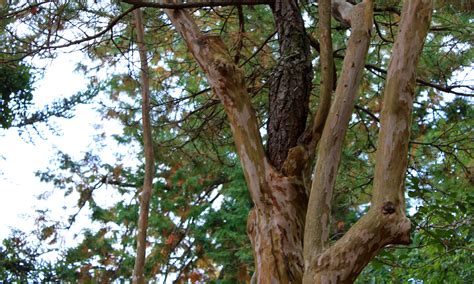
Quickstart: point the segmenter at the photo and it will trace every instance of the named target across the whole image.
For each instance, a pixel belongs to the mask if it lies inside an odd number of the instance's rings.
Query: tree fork
[[[309,268],[305,271],[305,278],[304,283],[344,283],[354,281],[362,270],[381,248],[389,244],[408,244],[410,240],[410,222],[405,215],[404,182],[407,165],[408,147],[410,132],[412,105],[416,80],[416,68],[430,24],[433,5],[432,0],[414,0],[405,2],[402,12],[400,27],[394,46],[387,77],[381,121],[381,126],[377,150],[373,193],[370,210],[339,240],[332,246],[322,252],[314,251],[309,259],[304,259]]]
[[[207,76],[210,85],[222,103],[228,117],[239,157],[250,194],[255,206],[249,215],[248,226],[248,231],[254,251],[256,272],[251,280],[255,283],[270,283],[274,281],[281,283],[301,283],[304,267],[302,249],[302,241],[307,200],[303,185],[297,178],[284,176],[274,169],[265,156],[260,136],[258,130],[256,117],[247,92],[242,71],[236,66],[220,37],[211,35],[203,35],[190,15],[184,10],[165,10],[175,27],[181,34],[191,52]]]
[[[372,26],[373,2],[367,0],[353,7],[351,14],[351,33],[341,75],[339,79],[335,94],[335,98],[330,110],[319,144],[318,157],[314,172],[306,221],[304,242],[306,262],[310,259],[312,254],[322,252],[326,245],[329,235],[330,217],[333,191],[339,166],[343,143],[360,85],[366,56],[370,41],[370,33]]]

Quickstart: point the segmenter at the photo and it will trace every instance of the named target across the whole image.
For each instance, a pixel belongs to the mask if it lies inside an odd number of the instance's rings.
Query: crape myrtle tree
[[[408,244],[410,239],[410,222],[405,216],[404,187],[412,107],[418,59],[430,24],[432,9],[432,1],[407,1],[401,14],[400,31],[395,41],[385,89],[371,205],[371,209],[340,239],[333,244],[327,245],[334,183],[339,165],[343,142],[359,88],[366,55],[369,47],[373,15],[373,1],[364,1],[355,5],[337,1],[333,3],[341,19],[352,28],[341,72],[329,111],[320,106],[318,112],[325,112],[319,116],[324,122],[314,119],[308,129],[313,130],[313,124],[324,123],[322,133],[311,132],[310,143],[298,142],[306,127],[311,70],[309,54],[309,41],[306,36],[302,16],[295,1],[275,1],[272,8],[279,36],[281,61],[277,66],[270,85],[267,154],[261,141],[257,120],[248,95],[244,75],[229,55],[223,41],[217,36],[203,34],[189,13],[181,9],[167,10],[167,14],[203,70],[214,92],[224,105],[231,127],[240,160],[254,207],[248,217],[248,232],[254,250],[255,270],[252,281],[256,283],[332,283],[353,281],[378,250],[387,244]],[[331,96],[333,75],[330,24],[331,1],[319,1],[321,45],[322,89],[320,96]],[[306,157],[313,156],[314,144],[318,144],[317,160],[310,189],[305,189],[303,179]]]
[[[210,227],[226,227],[216,216],[207,218],[207,231],[199,231],[199,214],[213,215],[200,198],[211,203],[216,199],[210,194],[236,179],[236,166],[227,166],[235,159],[228,141],[233,139],[251,202],[247,225],[254,260],[252,281],[259,283],[323,283],[352,282],[384,247],[410,243],[410,230],[434,220],[426,206],[412,222],[406,218],[405,177],[408,172],[409,195],[425,205],[443,201],[450,205],[438,207],[448,223],[444,229],[454,230],[469,225],[470,200],[458,203],[462,193],[429,196],[428,191],[445,192],[443,174],[463,179],[453,183],[450,188],[468,189],[472,179],[472,170],[469,166],[469,127],[449,127],[445,124],[472,120],[472,110],[463,97],[468,97],[470,88],[452,80],[454,72],[470,65],[469,39],[463,36],[469,29],[467,19],[453,17],[458,10],[469,9],[468,4],[443,1],[419,1],[309,1],[129,1],[97,7],[86,2],[43,2],[22,6],[6,15],[43,29],[32,29],[33,36],[22,37],[12,29],[10,34],[24,43],[23,56],[38,54],[68,46],[87,43],[85,51],[102,66],[113,66],[125,59],[132,62],[135,33],[143,73],[148,74],[152,91],[151,112],[155,130],[153,151],[158,165],[156,175],[165,179],[156,183],[151,207],[149,235],[155,240],[165,237],[164,245],[155,246],[147,257],[148,269],[135,268],[137,281],[143,281],[142,275],[168,274],[173,250],[179,247],[186,252],[176,257],[185,265],[178,272],[197,282],[199,268],[212,276],[209,261],[219,263],[219,255],[204,254],[214,243],[203,240],[214,233]],[[125,247],[133,231],[130,219],[136,225],[137,207],[120,203],[111,211],[97,207],[92,194],[101,184],[116,185],[119,189],[141,187],[144,181],[122,166],[106,167],[113,175],[100,177],[98,161],[88,155],[83,162],[94,170],[81,172],[81,166],[63,157],[71,174],[82,177],[75,185],[80,194],[79,207],[89,203],[95,218],[105,223],[112,220],[125,226],[120,243]],[[79,247],[68,254],[70,262],[86,259],[78,252],[99,255],[104,266],[115,264],[115,270],[104,270],[102,277],[132,276],[120,270],[133,260],[130,256],[116,251],[108,241],[105,228],[95,234],[96,243],[91,232]],[[136,105],[131,104],[121,110],[114,106],[108,108],[105,115],[123,120],[128,132],[118,140],[129,144],[131,137],[148,144],[137,129]],[[133,97],[139,86],[131,74],[116,74],[109,81],[113,102],[121,92]],[[447,250],[462,246],[448,241],[457,234],[443,235],[437,227],[431,235]],[[147,6],[143,35],[129,14],[133,11]],[[41,177],[65,188],[73,180],[45,173]],[[439,91],[456,96],[450,108],[440,101]],[[168,215],[171,201],[180,220],[177,225]],[[93,265],[89,263],[80,268],[82,278]],[[211,169],[213,165],[227,165],[224,171]],[[152,220],[156,212],[164,213],[166,217]],[[458,214],[449,208],[465,206]],[[381,263],[390,264],[391,259],[378,258]],[[62,31],[75,31],[73,39]],[[143,238],[138,240],[137,247],[144,247]],[[457,236],[463,238],[470,233],[462,231]],[[416,124],[411,123],[414,106]],[[143,65],[146,56],[151,66]],[[436,148],[435,152],[425,151],[429,147]],[[137,176],[146,176],[141,169]],[[196,257],[185,256],[192,251]]]

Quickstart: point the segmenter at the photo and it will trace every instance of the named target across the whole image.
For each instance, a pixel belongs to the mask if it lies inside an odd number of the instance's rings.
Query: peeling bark
[[[396,40],[388,73],[374,181],[374,191],[371,208],[343,237],[331,246],[327,248],[332,193],[341,155],[342,145],[359,87],[365,58],[370,40],[372,21],[373,1],[366,0],[355,6],[344,1],[331,1],[333,10],[352,27],[342,73],[336,89],[335,100],[331,107],[322,131],[310,202],[306,211],[307,198],[301,177],[302,165],[301,160],[307,160],[310,154],[304,146],[294,147],[295,140],[268,152],[277,154],[270,162],[266,158],[258,128],[256,117],[246,90],[243,72],[236,66],[220,37],[202,34],[186,10],[166,10],[175,28],[180,32],[191,52],[204,71],[213,90],[222,103],[228,117],[250,194],[255,205],[249,216],[247,229],[253,246],[256,270],[251,282],[258,283],[351,283],[378,251],[388,244],[405,244],[409,242],[410,223],[404,214],[403,183],[406,169],[412,98],[415,84],[415,68],[428,29],[433,1],[421,0],[405,1],[399,34]],[[288,131],[282,119],[288,119],[295,108],[294,98],[305,98],[304,86],[293,92],[290,87],[295,77],[304,85],[308,78],[302,76],[301,70],[305,70],[306,43],[296,43],[288,42],[289,50],[296,47],[295,61],[290,60],[288,64],[298,72],[277,74],[282,81],[276,82],[274,104],[277,113],[268,128],[273,127],[274,139],[292,138],[303,131],[299,129]],[[320,1],[322,44],[329,53],[331,44],[329,28],[329,1]],[[331,91],[330,84],[332,61],[330,54],[322,55],[323,83],[321,91],[325,98],[330,98]],[[276,18],[294,13],[296,2],[288,0],[275,3]],[[292,36],[282,18],[281,34]],[[301,125],[303,119],[297,115],[291,125]],[[325,119],[323,107],[320,118],[314,118],[319,123]],[[295,28],[296,39],[300,41],[301,30]],[[316,123],[312,127],[321,131],[322,127]],[[302,24],[296,20],[295,27]],[[303,233],[304,237],[304,259],[303,254]]]
[[[400,213],[404,214],[405,203],[404,198],[404,181],[407,165],[408,155],[407,155],[410,133],[414,91],[416,84],[416,69],[419,58],[430,23],[432,11],[432,0],[415,0],[405,2],[402,12],[402,18],[398,34],[393,48],[391,60],[389,64],[382,111],[381,116],[381,125],[377,149],[374,182],[373,206],[381,207],[390,202]]]
[[[211,87],[222,103],[227,114],[242,167],[250,194],[255,206],[249,216],[248,229],[254,251],[256,271],[252,280],[258,283],[300,283],[303,275],[302,241],[304,226],[304,215],[306,211],[307,197],[301,182],[293,177],[285,177],[276,171],[266,159],[258,130],[256,117],[247,92],[243,73],[235,64],[220,37],[209,35],[202,35],[191,16],[185,10],[166,10],[168,15],[176,29],[180,32],[192,54],[204,71]]]
[[[318,156],[311,188],[310,198],[306,220],[305,239],[304,243],[306,259],[315,252],[320,253],[325,247],[329,234],[330,217],[333,191],[339,165],[343,143],[359,88],[366,55],[370,41],[370,33],[372,25],[373,3],[369,1],[364,1],[356,6],[352,11],[352,28],[342,71],[335,94],[335,98],[333,103],[322,134],[318,151]]]
[[[340,239],[333,245],[320,254],[314,254],[309,261],[309,265],[311,268],[311,273],[306,272],[305,277],[312,276],[305,279],[304,283],[351,283],[355,280],[362,270],[377,253],[385,246],[389,244],[409,244],[410,224],[409,219],[403,218],[396,214],[383,214],[383,212],[374,209],[370,211],[365,215]]]
[[[303,275],[304,267],[302,248],[302,242],[304,230],[304,221],[307,201],[307,197],[304,188],[302,184],[290,178],[282,176],[272,169],[269,169],[267,177],[268,184],[272,191],[266,196],[267,200],[264,206],[257,206],[253,208],[249,216],[247,227],[248,233],[254,250],[255,268],[256,270],[252,278],[252,283],[301,283]]]
[[[309,259],[305,258],[306,269],[304,283],[349,283],[355,280],[362,270],[379,250],[389,244],[408,244],[410,240],[410,221],[405,217],[404,190],[404,181],[407,164],[408,146],[411,118],[411,114],[416,74],[416,67],[429,26],[432,12],[432,0],[414,0],[405,2],[401,17],[400,30],[396,39],[388,72],[381,121],[381,127],[377,149],[373,196],[369,212],[358,221],[344,236],[333,245],[322,252],[315,250]]]
[[[264,201],[263,194],[269,191],[265,178],[266,171],[265,166],[266,160],[257,124],[256,116],[248,95],[242,70],[235,65],[222,40],[219,36],[202,34],[192,18],[185,10],[165,10],[175,27],[181,34],[191,52],[207,76],[210,85],[214,92],[218,96],[224,107],[230,123],[234,139],[252,199],[257,205]]]

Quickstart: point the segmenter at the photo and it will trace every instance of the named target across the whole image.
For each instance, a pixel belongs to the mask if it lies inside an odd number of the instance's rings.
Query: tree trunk
[[[410,240],[410,222],[405,215],[404,188],[405,173],[407,167],[408,145],[411,121],[411,111],[415,85],[416,67],[429,26],[432,12],[432,0],[413,0],[405,2],[401,16],[400,30],[395,42],[387,76],[387,80],[381,118],[381,127],[377,150],[373,192],[370,210],[340,239],[330,247],[325,248],[327,235],[320,232],[329,228],[329,224],[322,219],[316,218],[316,222],[307,222],[312,218],[311,213],[318,212],[330,213],[323,208],[332,201],[330,193],[318,191],[318,188],[312,188],[307,218],[305,237],[314,239],[305,239],[305,264],[307,264],[304,277],[304,283],[348,283],[353,282],[362,270],[379,251],[383,247],[389,244],[408,244]],[[332,186],[323,186],[332,192]],[[324,132],[332,130],[326,126]],[[330,164],[326,164],[329,169],[334,168]],[[349,23],[354,24],[353,17]],[[312,198],[318,196],[323,198]],[[311,208],[316,208],[313,212]]]
[[[296,0],[276,0],[273,8],[273,12],[277,29],[280,48],[280,56],[279,61],[270,78],[269,103],[268,134],[267,151],[270,162],[277,170],[281,169],[288,153],[289,149],[295,147],[300,136],[304,132],[308,113],[311,84],[313,74],[310,53],[310,48],[302,17]]]
[[[290,178],[285,177],[279,174],[270,167],[266,177],[269,187],[269,191],[266,196],[267,202],[259,206],[255,206],[249,215],[248,222],[248,233],[253,247],[255,263],[255,272],[252,278],[252,283],[301,283],[304,269],[304,265],[302,251],[302,244],[304,229],[304,222],[307,200],[307,196],[302,183],[296,183]]]
[[[412,97],[414,88],[416,64],[429,26],[432,5],[431,1],[421,0],[405,1],[400,27],[388,73],[375,175],[374,192],[370,211],[355,224],[342,238],[332,245],[327,244],[333,187],[337,173],[344,137],[359,88],[364,60],[370,40],[373,5],[373,1],[367,0],[355,5],[340,0],[332,2],[332,10],[337,12],[338,19],[351,27],[351,35],[336,93],[336,97],[327,120],[323,110],[309,129],[317,129],[322,132],[320,149],[309,204],[301,174],[301,165],[311,154],[307,145],[295,146],[305,124],[310,78],[304,72],[308,67],[308,50],[301,19],[294,14],[297,10],[296,1],[278,1],[274,2],[274,11],[280,36],[282,63],[276,68],[275,79],[271,85],[269,133],[268,161],[265,154],[258,129],[257,120],[246,89],[243,72],[235,64],[220,37],[202,34],[191,16],[183,9],[166,11],[173,24],[182,36],[191,52],[207,76],[210,85],[223,104],[230,123],[238,154],[254,206],[248,218],[248,232],[252,243],[255,260],[255,272],[252,283],[348,283],[353,281],[377,252],[387,244],[405,244],[409,242],[410,223],[404,213],[403,186],[409,134]],[[324,80],[321,88],[327,107],[332,85],[331,74],[327,70],[333,61],[327,51],[322,56]],[[328,32],[330,25],[328,18],[329,1],[322,1],[325,15],[321,28],[325,47],[330,48],[331,42]],[[314,125],[326,121],[324,128]],[[305,244],[303,257],[303,234]],[[295,39],[286,42],[286,37]],[[304,114],[292,116],[300,111]],[[313,137],[310,145],[315,146]],[[305,106],[298,103],[305,102]]]
[[[265,194],[265,202],[256,204],[249,215],[248,224],[248,233],[254,250],[255,270],[252,282],[257,283],[301,283],[304,269],[302,245],[307,198],[306,191],[301,180],[301,174],[297,169],[289,170],[290,165],[285,165],[285,169],[280,173],[287,159],[289,150],[297,145],[298,140],[305,130],[313,74],[311,61],[309,44],[300,10],[296,0],[277,0],[272,7],[278,34],[280,49],[280,57],[270,79],[267,155],[271,166],[267,166],[266,179],[269,189]]]

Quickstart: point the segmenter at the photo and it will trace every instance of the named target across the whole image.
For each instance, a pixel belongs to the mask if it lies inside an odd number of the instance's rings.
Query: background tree
[[[333,207],[319,207],[327,217],[322,225],[321,250],[335,242],[364,214],[371,196],[380,191],[373,186],[374,174],[375,154],[381,117],[382,91],[386,75],[393,83],[394,77],[386,72],[401,13],[397,4],[387,1],[375,3],[373,18],[361,3],[352,10],[367,14],[367,23],[348,22],[346,10],[335,9],[345,25],[328,21],[328,5],[308,3],[299,8],[291,1],[278,1],[272,6],[204,8],[193,12],[193,18],[204,34],[191,23],[192,18],[180,11],[169,13],[178,30],[182,22],[190,27],[182,32],[204,71],[200,71],[160,10],[145,10],[145,34],[150,60],[154,127],[160,130],[154,137],[156,145],[164,145],[155,151],[160,182],[156,184],[152,212],[157,212],[155,221],[150,221],[150,235],[153,247],[148,259],[147,275],[165,274],[178,278],[205,281],[214,279],[245,280],[253,269],[247,251],[231,259],[221,252],[249,246],[242,241],[242,217],[250,207],[236,160],[229,128],[224,113],[235,107],[257,113],[250,129],[241,116],[248,112],[240,110],[229,115],[241,160],[245,158],[244,150],[251,163],[260,160],[255,168],[271,175],[255,184],[248,181],[256,178],[246,161],[243,168],[254,204],[250,231],[254,246],[262,242],[282,254],[265,257],[256,251],[255,277],[268,277],[276,273],[282,282],[301,279],[303,271],[302,225],[305,217],[305,199],[316,143],[320,142],[318,158],[323,169],[331,165],[322,159],[322,144],[332,150],[337,143],[323,142],[321,122],[329,105],[327,98],[333,88],[330,70],[340,74],[336,94],[359,95],[358,101],[339,103],[337,95],[333,105],[342,104],[346,121],[339,124],[346,133],[340,140],[341,167],[337,176],[337,160],[332,169]],[[436,270],[437,265],[446,265],[470,245],[469,228],[472,204],[467,190],[456,190],[472,187],[470,123],[472,119],[472,107],[464,97],[470,96],[470,86],[453,80],[453,74],[471,65],[472,57],[468,35],[471,29],[468,13],[460,12],[454,3],[438,3],[424,52],[420,59],[414,108],[415,115],[410,139],[404,138],[405,147],[411,140],[407,185],[411,199],[409,206],[418,207],[411,219],[415,225],[414,245],[408,250],[391,247],[380,254],[362,275],[363,279],[407,277],[405,267],[421,256],[433,256],[434,260],[424,264]],[[80,191],[79,207],[88,206],[105,230],[87,233],[83,243],[65,258],[84,274],[99,278],[130,277],[130,253],[112,248],[111,244],[120,242],[124,247],[134,247],[131,239],[136,227],[136,202],[126,198],[110,208],[102,208],[95,202],[93,192],[103,185],[114,185],[125,194],[143,182],[143,170],[121,165],[104,165],[93,155],[86,156],[84,161],[71,161],[65,154],[60,160],[64,172],[42,174],[43,179],[53,181],[59,186]],[[85,42],[92,43],[86,51],[104,66],[117,64],[123,60],[133,65],[134,46],[128,6],[117,5],[105,9],[110,13],[96,13],[84,3],[52,4],[51,10],[41,9],[35,14],[62,28],[42,29],[32,40],[30,52],[42,53],[45,47],[52,48]],[[111,104],[104,103],[104,115],[124,121],[124,135],[116,137],[122,143],[141,142],[137,94],[138,78],[132,70],[122,74],[115,74],[108,81]],[[100,30],[92,36],[67,40],[53,36],[79,24]],[[348,68],[366,68],[358,87],[358,81],[349,81],[350,91],[343,91]],[[323,87],[309,93],[306,87],[310,60],[320,64],[322,72],[315,72],[312,85]],[[356,24],[366,25],[375,20],[370,40],[363,28],[360,35],[372,46],[364,48],[356,39]],[[351,58],[351,45],[359,47],[358,64],[342,66],[340,58]],[[323,35],[328,34],[329,24],[334,48],[332,64]],[[380,206],[389,215],[403,216],[402,206]],[[258,142],[259,131],[267,122],[269,126],[262,140],[268,146],[265,152]],[[287,31],[299,31],[290,34],[299,49],[284,44]],[[209,89],[210,85],[220,100],[231,94],[234,101],[224,101],[224,109]],[[413,272],[419,280],[428,277],[421,268],[414,266]],[[275,148],[269,147],[271,139],[292,142]],[[307,95],[309,100],[308,113],[313,122],[306,122],[304,103]],[[278,85],[287,76],[300,83],[289,89],[292,82]],[[216,52],[199,54],[199,46],[207,46]],[[460,277],[469,276],[467,265],[460,268]],[[216,36],[207,36],[216,32],[220,34],[229,52]],[[441,97],[441,92],[457,96],[454,100]],[[448,279],[454,276],[446,271],[437,274]],[[308,52],[309,43],[322,54]],[[265,191],[265,199],[256,198],[261,188]],[[118,223],[121,229],[108,229],[110,223]],[[351,40],[347,41],[347,24],[351,26]],[[218,196],[224,196],[216,207],[211,206]],[[288,210],[289,216],[278,216],[279,210]],[[269,188],[284,187],[283,195]],[[92,264],[97,257],[104,263],[96,267]],[[352,4],[336,1],[342,7],[352,8]],[[445,252],[444,260],[434,257],[441,251]],[[318,33],[314,28],[319,20],[322,28]],[[188,41],[193,35],[204,41]],[[266,236],[269,227],[276,233]],[[202,79],[206,74],[209,78],[209,85]],[[361,267],[348,276],[355,277]],[[303,27],[302,14],[308,19]],[[213,64],[209,58],[225,64]],[[295,108],[301,116],[292,116]],[[296,19],[285,25],[285,19]],[[265,156],[274,157],[262,163]],[[366,48],[370,51],[363,62]],[[226,72],[221,81],[215,79]],[[284,196],[295,191],[295,196]]]

